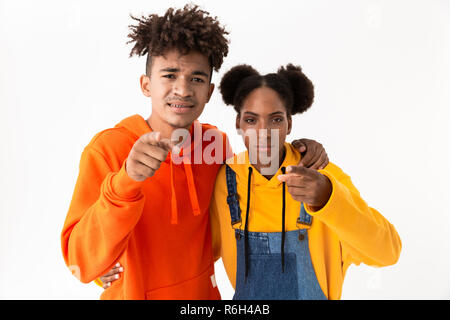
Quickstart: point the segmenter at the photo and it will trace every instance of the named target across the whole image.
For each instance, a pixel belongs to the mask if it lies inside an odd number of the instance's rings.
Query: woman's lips
[[[273,146],[256,146],[253,148],[259,151],[269,151],[273,149],[275,147]]]

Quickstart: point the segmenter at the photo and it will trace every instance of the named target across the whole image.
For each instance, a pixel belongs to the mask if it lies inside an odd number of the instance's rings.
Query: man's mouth
[[[193,106],[191,105],[177,104],[173,104],[169,103],[167,104],[171,107],[180,108],[190,108]]]
[[[192,103],[186,103],[174,102],[172,103],[167,103],[170,109],[177,113],[185,113],[190,111],[194,106]]]

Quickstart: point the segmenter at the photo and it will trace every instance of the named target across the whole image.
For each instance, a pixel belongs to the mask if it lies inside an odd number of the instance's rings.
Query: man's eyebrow
[[[195,70],[197,71],[192,72],[192,75],[198,75],[203,76],[207,78],[209,77],[209,73],[208,75],[206,72],[199,70]]]
[[[179,69],[177,68],[168,67],[166,68],[160,69],[159,72],[179,72]]]
[[[173,67],[169,67],[161,69],[160,68],[159,72],[168,72],[175,73],[180,71],[180,69]],[[207,78],[210,76],[205,72],[200,70],[196,70],[192,72],[191,75],[198,75],[203,76]]]

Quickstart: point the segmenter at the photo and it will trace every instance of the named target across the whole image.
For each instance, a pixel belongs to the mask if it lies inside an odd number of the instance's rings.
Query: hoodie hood
[[[131,116],[124,119],[122,121],[115,125],[115,128],[123,128],[134,135],[137,138],[141,137],[142,135],[152,131],[146,120],[141,116],[136,114],[136,115]]]
[[[269,180],[262,175],[252,164],[250,164],[248,151],[242,152],[227,160],[226,162],[236,174],[238,180],[246,181],[248,177],[249,171],[248,167],[252,167],[252,186],[255,186],[265,188],[279,188],[282,183],[278,180],[277,176],[282,174],[282,167],[286,167],[290,165],[295,165],[300,162],[301,156],[299,152],[289,143],[285,142],[284,144],[286,151],[285,157],[282,163],[278,169],[275,175]]]

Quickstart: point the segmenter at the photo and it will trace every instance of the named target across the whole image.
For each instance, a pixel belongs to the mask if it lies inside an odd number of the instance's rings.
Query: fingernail
[[[290,166],[289,165],[286,169],[286,172],[291,172],[292,171],[292,167]]]
[[[111,286],[111,282],[108,282],[107,285],[108,287]]]
[[[123,267],[120,267],[119,270],[119,272],[123,272]]]
[[[116,263],[115,267],[119,267],[120,265],[120,263]]]
[[[115,277],[115,279],[119,279],[119,275],[117,274],[113,277]]]

